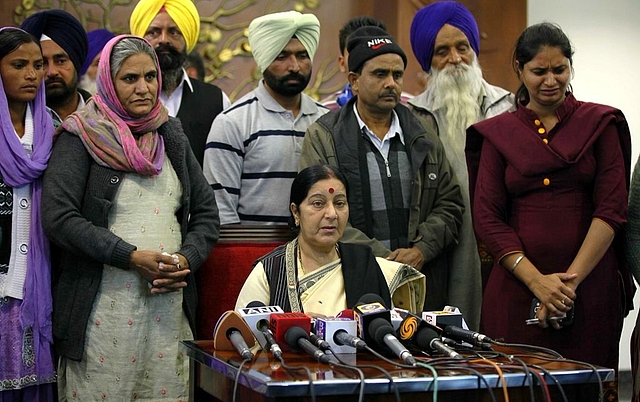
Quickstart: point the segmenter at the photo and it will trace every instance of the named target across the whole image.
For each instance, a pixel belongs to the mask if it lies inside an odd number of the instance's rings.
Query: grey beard
[[[160,73],[162,73],[162,91],[167,95],[171,95],[173,92],[179,85],[183,76],[183,71],[181,66],[180,68],[172,70],[164,70]]]
[[[471,66],[463,64],[447,67],[442,70],[433,69],[429,84],[429,90],[434,99],[434,109],[443,111],[445,121],[443,125],[445,129],[441,136],[442,141],[447,151],[447,156],[454,165],[466,166],[464,151],[466,140],[466,128],[479,121],[481,117],[480,105],[483,86],[482,72],[475,56]]]

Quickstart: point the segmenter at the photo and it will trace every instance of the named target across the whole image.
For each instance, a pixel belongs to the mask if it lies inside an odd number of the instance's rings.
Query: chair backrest
[[[220,316],[226,311],[234,309],[237,297],[255,261],[278,246],[285,243],[293,238],[293,234],[288,226],[274,225],[226,225],[221,228],[219,241],[212,251],[203,265],[196,274],[196,281],[199,299],[197,313],[197,334],[194,334],[196,339],[212,339],[214,327]]]

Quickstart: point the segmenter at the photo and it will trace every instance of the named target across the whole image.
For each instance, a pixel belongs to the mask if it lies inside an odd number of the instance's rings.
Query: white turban
[[[262,73],[264,72],[286,46],[294,35],[302,44],[312,60],[317,49],[320,35],[320,23],[316,16],[312,14],[304,14],[294,11],[290,11],[265,15],[254,19],[250,24],[248,30],[248,40],[255,60]]]

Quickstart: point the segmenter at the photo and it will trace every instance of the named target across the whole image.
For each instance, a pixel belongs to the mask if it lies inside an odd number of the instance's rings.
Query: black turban
[[[85,30],[79,21],[73,16],[66,11],[55,9],[51,9],[38,12],[30,16],[19,26],[39,40],[43,34],[49,37],[65,51],[69,56],[77,72],[79,73],[87,56],[88,48],[87,36]]]

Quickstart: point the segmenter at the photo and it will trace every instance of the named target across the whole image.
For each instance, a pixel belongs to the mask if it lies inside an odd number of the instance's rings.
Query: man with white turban
[[[140,0],[134,9],[130,18],[130,30],[133,35],[145,37],[154,47],[160,62],[162,81],[161,101],[168,110],[170,116],[179,118],[198,162],[202,165],[206,140],[214,119],[224,109],[229,107],[231,103],[227,95],[214,85],[190,78],[183,67],[188,55],[196,46],[200,29],[200,19],[198,11],[192,0]]]
[[[430,74],[427,89],[408,102],[416,115],[435,116],[440,137],[451,165],[460,183],[465,207],[458,243],[452,250],[447,292],[448,304],[459,308],[470,328],[478,330],[482,297],[481,264],[472,223],[467,168],[465,156],[466,130],[472,124],[511,109],[514,102],[513,95],[503,89],[489,84],[483,79],[478,60],[480,38],[478,26],[471,12],[460,3],[453,1],[441,1],[424,7],[415,14],[410,31],[410,39],[414,54],[425,72]]]
[[[309,82],[312,70],[312,60],[318,46],[320,27],[318,19],[313,15],[290,11],[262,16],[252,21],[249,27],[248,40],[255,60],[264,77],[256,89],[244,96],[217,117],[207,140],[204,162],[204,174],[214,189],[219,210],[221,225],[238,223],[257,224],[286,224],[290,215],[288,202],[291,184],[297,173],[303,138],[308,126],[328,111],[302,92]]]

